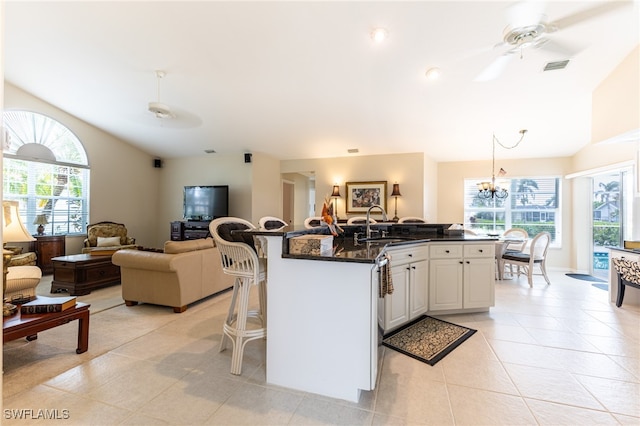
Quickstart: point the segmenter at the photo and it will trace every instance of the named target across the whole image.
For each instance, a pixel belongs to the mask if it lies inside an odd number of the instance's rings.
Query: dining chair
[[[529,286],[533,288],[533,274],[534,266],[537,264],[545,280],[549,285],[550,283],[546,270],[546,257],[551,238],[549,232],[544,231],[539,233],[532,239],[528,249],[522,252],[506,253],[502,256],[503,261],[507,264],[518,266],[517,274],[518,278],[523,270],[527,273]]]
[[[231,374],[240,375],[242,370],[242,363],[245,346],[250,341],[266,337],[267,330],[266,301],[267,296],[266,289],[267,282],[266,267],[266,259],[259,258],[254,246],[250,243],[252,236],[239,233],[234,234],[233,231],[256,229],[251,222],[235,217],[224,217],[213,220],[209,226],[212,235],[219,250],[224,273],[235,277],[232,296],[227,316],[223,325],[223,333],[220,344],[220,351],[226,349],[227,340],[232,342]],[[255,310],[250,309],[250,291],[253,286],[258,288],[259,309]],[[249,319],[257,320],[258,326],[249,326]]]
[[[426,223],[428,222],[424,219],[420,217],[416,217],[408,216],[407,217],[403,217],[398,220],[398,222],[399,224],[404,223]]]
[[[504,246],[503,250],[498,259],[498,267],[502,275],[504,275],[504,271],[505,263],[502,257],[505,254],[510,253],[510,254],[523,252],[527,245],[529,238],[528,232],[522,228],[510,228],[503,233]],[[513,275],[512,267],[510,264],[510,274]],[[517,240],[515,241],[507,241],[510,239]]]
[[[285,221],[277,217],[269,216],[265,216],[260,218],[258,224],[259,222],[259,230],[280,230],[289,225]]]
[[[366,216],[356,216],[349,218],[347,221],[347,225],[358,224],[366,224],[367,219]],[[374,219],[369,217],[369,221],[371,224],[375,224],[378,222]]]
[[[307,217],[304,222],[304,228],[309,229],[321,226],[321,220],[322,218],[318,216],[314,216],[310,217]]]

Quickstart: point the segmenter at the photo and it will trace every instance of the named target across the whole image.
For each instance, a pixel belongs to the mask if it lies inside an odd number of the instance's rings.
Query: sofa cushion
[[[214,247],[213,240],[214,239],[208,238],[202,239],[179,241],[166,241],[164,245],[164,253],[169,254],[175,254],[198,250],[208,249]]]
[[[97,242],[96,246],[99,247],[104,247],[117,246],[121,244],[121,240],[119,236],[111,237],[102,237],[98,236],[97,238]]]

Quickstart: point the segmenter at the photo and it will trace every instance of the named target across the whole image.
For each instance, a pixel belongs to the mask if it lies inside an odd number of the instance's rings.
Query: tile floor
[[[607,301],[607,292],[556,271],[550,273],[552,285],[546,286],[540,276],[531,290],[524,278],[496,282],[496,305],[490,313],[446,316],[441,318],[479,330],[472,337],[433,367],[385,348],[377,390],[364,393],[357,404],[272,386],[265,383],[265,343],[261,341],[249,343],[241,376],[229,375],[230,351],[219,353],[217,349],[229,292],[194,305],[182,314],[174,314],[170,309],[146,305],[128,308],[123,305],[92,314],[90,348],[86,354],[75,355],[75,323],[42,333],[35,342],[15,341],[4,345],[3,424],[31,424],[178,425],[201,424],[301,425],[336,424],[352,425],[413,424],[450,425],[551,425],[640,424],[640,308],[624,305],[620,309]],[[37,417],[39,408],[63,420],[14,419],[16,412]]]

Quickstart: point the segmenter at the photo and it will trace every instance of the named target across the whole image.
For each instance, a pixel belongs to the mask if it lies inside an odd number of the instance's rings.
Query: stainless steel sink
[[[389,236],[385,237],[377,237],[365,238],[361,240],[359,240],[359,242],[382,243],[388,243],[401,242],[412,241],[416,240],[416,239],[412,237],[392,236]]]

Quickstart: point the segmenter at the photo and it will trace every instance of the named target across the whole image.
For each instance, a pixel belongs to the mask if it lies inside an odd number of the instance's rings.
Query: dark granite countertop
[[[449,233],[445,231],[451,224],[391,224],[379,223],[371,226],[371,230],[385,231],[385,237],[380,239],[362,242],[356,244],[353,238],[355,231],[363,235],[366,228],[362,225],[341,225],[343,232],[333,238],[333,253],[325,256],[313,255],[289,254],[289,239],[297,236],[313,234],[331,235],[327,226],[309,229],[300,229],[287,232],[283,231],[266,231],[256,230],[244,231],[254,235],[283,236],[283,247],[282,256],[286,258],[345,262],[368,263],[375,263],[377,258],[384,253],[385,247],[399,247],[428,242],[463,242],[496,241],[498,237],[478,236],[468,236],[462,233]]]
[[[610,246],[612,247],[606,247],[606,248],[619,251],[631,253],[636,254],[640,254],[640,249],[632,249],[620,247],[614,247]]]

